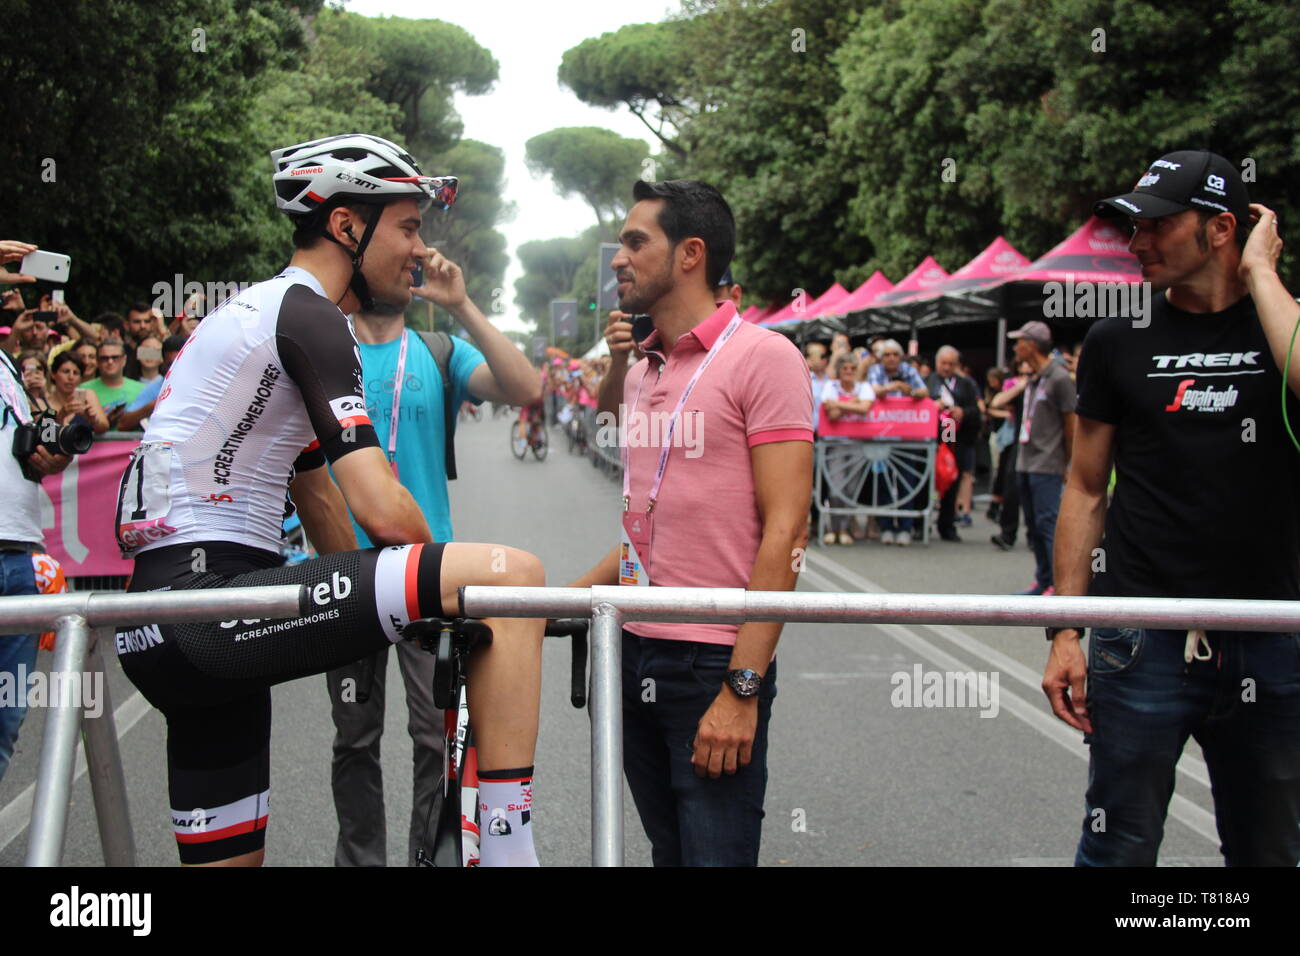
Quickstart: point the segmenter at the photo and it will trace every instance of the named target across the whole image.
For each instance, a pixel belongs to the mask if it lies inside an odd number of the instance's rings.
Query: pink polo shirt
[[[746,588],[762,537],[750,458],[752,446],[775,441],[812,441],[810,380],[805,360],[793,343],[779,333],[744,322],[715,356],[686,403],[676,429],[663,482],[653,515],[654,535],[650,556],[643,556],[654,586]],[[631,511],[645,511],[670,416],[691,377],[737,311],[729,301],[678,340],[666,360],[659,350],[660,334],[657,329],[643,343],[648,357],[630,369],[625,382],[623,419],[629,452]],[[626,629],[639,636],[733,645],[739,627],[734,624],[631,622]],[[644,379],[638,407],[631,406]]]

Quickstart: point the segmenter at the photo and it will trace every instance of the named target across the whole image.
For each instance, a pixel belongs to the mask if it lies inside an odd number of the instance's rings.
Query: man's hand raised
[[[1250,278],[1252,272],[1266,273],[1274,272],[1283,247],[1283,242],[1279,234],[1277,216],[1272,210],[1260,204],[1251,204],[1249,208],[1254,225],[1243,250],[1239,268],[1239,276],[1244,281]]]
[[[632,322],[633,316],[614,309],[610,313],[604,336],[609,348],[612,357],[617,357],[618,361],[626,362],[631,354],[636,350],[636,344],[632,335],[633,326]]]
[[[454,314],[461,310],[468,300],[462,269],[435,249],[429,249],[424,265],[424,284],[411,290],[414,295],[430,301]]]

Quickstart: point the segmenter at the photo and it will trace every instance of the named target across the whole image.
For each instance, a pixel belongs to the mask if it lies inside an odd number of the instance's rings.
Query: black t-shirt
[[[1281,378],[1250,297],[1219,313],[1195,314],[1175,309],[1162,294],[1153,296],[1150,327],[1135,328],[1129,319],[1103,319],[1088,331],[1077,373],[1077,415],[1117,426],[1114,448],[1117,481],[1107,516],[1103,543],[1105,570],[1094,573],[1090,593],[1096,595],[1297,600],[1300,596],[1300,457],[1285,431],[1281,411]],[[1288,415],[1300,424],[1300,403],[1288,389]]]

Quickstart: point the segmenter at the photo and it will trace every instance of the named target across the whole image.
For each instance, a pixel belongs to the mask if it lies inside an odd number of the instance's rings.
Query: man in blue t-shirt
[[[418,333],[407,329],[401,311],[377,302],[371,311],[354,316],[370,420],[400,479],[420,507],[437,542],[453,540],[446,475],[443,379],[434,357]],[[371,659],[327,673],[336,736],[333,747],[332,786],[340,826],[334,864],[342,866],[385,866],[386,834],[379,742],[383,731],[387,648]],[[457,337],[448,363],[454,409],[466,400],[480,404],[484,399],[523,407],[541,400],[540,385],[527,358],[467,297],[460,267],[429,249],[423,286],[411,289],[414,295],[431,301],[451,313],[476,344]],[[408,642],[397,642],[398,660],[404,679],[414,753],[414,779],[408,865],[412,865],[442,771],[443,715],[432,702],[433,656]],[[373,545],[353,519],[355,548]]]

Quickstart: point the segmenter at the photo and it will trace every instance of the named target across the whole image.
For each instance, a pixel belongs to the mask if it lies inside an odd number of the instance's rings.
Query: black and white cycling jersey
[[[274,552],[279,548],[289,485],[296,470],[308,470],[378,442],[367,414],[359,350],[346,316],[326,297],[318,279],[305,269],[290,266],[277,276],[240,292],[199,324],[172,365],[142,440],[120,484],[117,521],[118,537],[124,556],[134,556],[162,546],[218,540]]]

